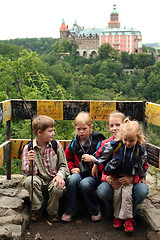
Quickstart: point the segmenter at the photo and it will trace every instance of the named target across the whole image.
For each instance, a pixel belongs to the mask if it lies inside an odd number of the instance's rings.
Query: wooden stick
[[[33,149],[33,138],[32,123],[32,118],[33,120],[31,110],[29,109],[24,98],[23,97],[19,82],[19,80],[16,73],[17,70],[14,71],[15,76],[18,86],[18,87],[22,101],[23,101],[24,107],[28,112],[31,120],[31,140],[32,148],[30,149]],[[29,218],[28,229],[29,229],[31,221],[32,208],[33,200],[33,160],[31,163],[31,196],[30,207]]]

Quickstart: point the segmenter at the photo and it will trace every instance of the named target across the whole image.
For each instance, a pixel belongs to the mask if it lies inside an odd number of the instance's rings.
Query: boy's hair
[[[38,115],[40,116],[36,116],[33,121],[32,126],[33,131],[36,136],[38,130],[40,129],[42,132],[46,130],[47,128],[51,127],[55,127],[55,122],[52,118],[45,115]]]
[[[138,140],[137,142],[139,145],[144,144],[145,144],[145,136],[138,121],[136,120],[132,120],[132,122],[129,118],[125,118],[125,119],[121,125],[120,129],[117,135],[119,140],[122,140],[123,138],[123,136],[124,132],[136,134],[137,138],[138,136]]]
[[[122,121],[123,122],[126,117],[123,113],[117,110],[116,110],[112,112],[111,112],[108,117],[108,123],[111,117],[117,117],[121,119]]]
[[[76,117],[74,122],[74,126],[78,125],[79,124],[86,124],[90,126],[92,125],[91,118],[90,119],[90,114],[87,112],[86,112],[83,111],[79,113]]]

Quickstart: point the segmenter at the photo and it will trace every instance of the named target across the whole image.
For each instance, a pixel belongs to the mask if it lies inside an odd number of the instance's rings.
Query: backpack
[[[57,154],[57,141],[56,140],[52,140],[51,142],[52,146],[53,149],[56,154]],[[32,144],[33,143],[29,142],[28,147],[28,151],[30,151]]]

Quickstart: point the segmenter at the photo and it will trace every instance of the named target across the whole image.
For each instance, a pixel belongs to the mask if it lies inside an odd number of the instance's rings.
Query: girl
[[[88,163],[84,163],[81,161],[82,155],[86,153],[91,154],[98,150],[99,146],[101,145],[101,141],[105,139],[105,138],[101,133],[97,132],[92,132],[92,125],[90,116],[88,112],[82,112],[77,115],[74,123],[77,134],[76,139],[72,140],[68,147],[66,148],[65,152],[69,169],[71,174],[67,180],[67,189],[65,207],[65,212],[62,216],[61,220],[65,222],[69,222],[72,220],[72,216],[76,214],[77,208],[77,193],[79,189],[80,189],[85,201],[86,205],[91,216],[92,221],[97,221],[101,220],[101,214],[98,202],[96,195],[96,191],[97,187],[100,183],[102,172],[102,166],[99,167],[99,173],[96,179],[91,176],[91,169],[93,164]]]
[[[131,121],[127,118],[121,126],[120,130],[118,134],[118,141],[111,140],[110,142],[104,144],[103,148],[99,156],[95,158],[93,162],[98,165],[105,163],[104,171],[118,181],[118,185],[114,189],[114,220],[113,225],[116,229],[122,227],[122,220],[124,220],[125,231],[130,232],[134,231],[134,226],[135,222],[133,219],[133,204],[132,193],[133,183],[129,182],[127,183],[123,176],[128,175],[140,177],[139,182],[145,183],[144,177],[147,169],[146,152],[143,146],[144,142],[144,136],[141,130],[139,123],[136,121]],[[110,160],[110,156],[113,154],[112,160]]]

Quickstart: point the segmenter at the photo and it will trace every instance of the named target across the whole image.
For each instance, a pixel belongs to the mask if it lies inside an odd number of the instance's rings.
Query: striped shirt
[[[51,142],[48,143],[44,152],[42,153],[41,149],[38,145],[35,138],[34,138],[33,143],[33,149],[35,153],[35,161],[33,169],[33,174],[36,175],[40,175],[43,179],[48,180],[53,179],[56,175],[60,175],[64,180],[69,174],[69,172],[65,155],[61,144],[57,139],[57,155],[53,150]],[[29,168],[28,153],[28,145],[26,145],[23,150],[22,169],[24,174],[27,176],[31,175],[31,169]]]

